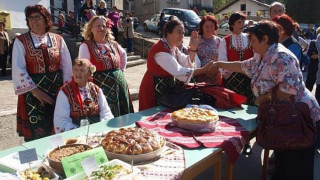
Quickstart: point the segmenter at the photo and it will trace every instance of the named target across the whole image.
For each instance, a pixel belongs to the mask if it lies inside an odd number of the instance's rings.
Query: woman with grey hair
[[[73,76],[71,82],[66,83],[60,90],[57,97],[56,106],[54,114],[54,129],[56,133],[62,133],[62,132],[77,128],[80,126],[81,119],[86,119],[92,124],[97,122],[110,120],[113,116],[103,93],[101,89],[96,85],[90,81],[94,72],[95,72],[96,68],[89,60],[85,59],[77,59],[74,61],[73,70],[72,68]]]

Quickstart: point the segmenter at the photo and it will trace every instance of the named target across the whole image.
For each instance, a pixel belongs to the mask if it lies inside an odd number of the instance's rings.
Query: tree
[[[300,0],[284,0],[284,3],[286,7],[286,12],[289,16],[293,17],[293,19],[300,23],[308,23],[312,24],[319,23],[320,21],[320,3],[316,1],[320,1],[318,0],[304,0],[303,2]]]
[[[213,12],[215,12],[224,6],[234,0],[213,0]]]

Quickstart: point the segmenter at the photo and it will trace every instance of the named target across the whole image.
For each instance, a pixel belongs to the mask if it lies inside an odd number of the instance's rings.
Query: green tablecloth
[[[135,127],[135,122],[140,120],[145,119],[154,114],[166,108],[159,106],[147,110],[135,113],[124,115],[110,120],[106,122],[101,122],[94,124],[90,125],[90,133],[93,133],[117,129],[121,127]],[[257,107],[243,105],[242,108],[231,109],[227,110],[222,110],[218,109],[219,115],[237,119],[242,126],[246,128],[249,132],[253,132],[256,128],[256,123],[255,119],[257,111]],[[17,151],[26,150],[26,148],[36,148],[37,154],[40,156],[45,157],[48,150],[52,149],[51,144],[49,140],[52,136],[44,138],[25,143],[21,146],[17,146],[6,150],[0,151],[0,158]],[[216,148],[199,148],[195,149],[185,149],[186,165],[187,169],[198,164],[201,161],[213,153],[214,153],[222,149]],[[67,138],[79,136],[80,132],[86,130],[83,128],[79,128],[74,130],[68,131],[60,134],[63,138]],[[0,172],[13,172],[9,169],[0,165]]]

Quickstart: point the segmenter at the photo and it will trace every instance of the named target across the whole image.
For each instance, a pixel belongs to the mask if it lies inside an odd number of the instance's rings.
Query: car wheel
[[[149,30],[146,24],[144,24],[144,31],[148,32]]]

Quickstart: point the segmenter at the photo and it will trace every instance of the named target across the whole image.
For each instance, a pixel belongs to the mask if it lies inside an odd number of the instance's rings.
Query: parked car
[[[160,36],[160,30],[157,25],[160,20],[159,21],[160,17],[160,14],[156,14],[154,15],[149,19],[145,20],[143,25],[144,29],[144,31],[150,31],[157,32]],[[167,21],[168,21],[168,20],[170,16],[166,14],[164,20]]]
[[[230,31],[228,22],[224,22],[220,24],[218,29],[217,30],[217,35],[221,37],[225,36],[232,33],[230,32],[232,31]],[[245,27],[246,27],[248,23],[250,20],[245,20]],[[254,24],[257,24],[256,20],[255,22],[254,20]]]
[[[177,17],[184,23],[185,33],[186,35],[190,35],[192,31],[197,30],[200,22],[201,20],[197,14],[192,10],[176,8],[167,8],[163,9],[164,14],[173,15]]]
[[[138,28],[139,22],[139,21],[137,17],[131,17],[134,21],[134,22],[133,26],[134,24],[134,30],[136,30],[137,26]]]

